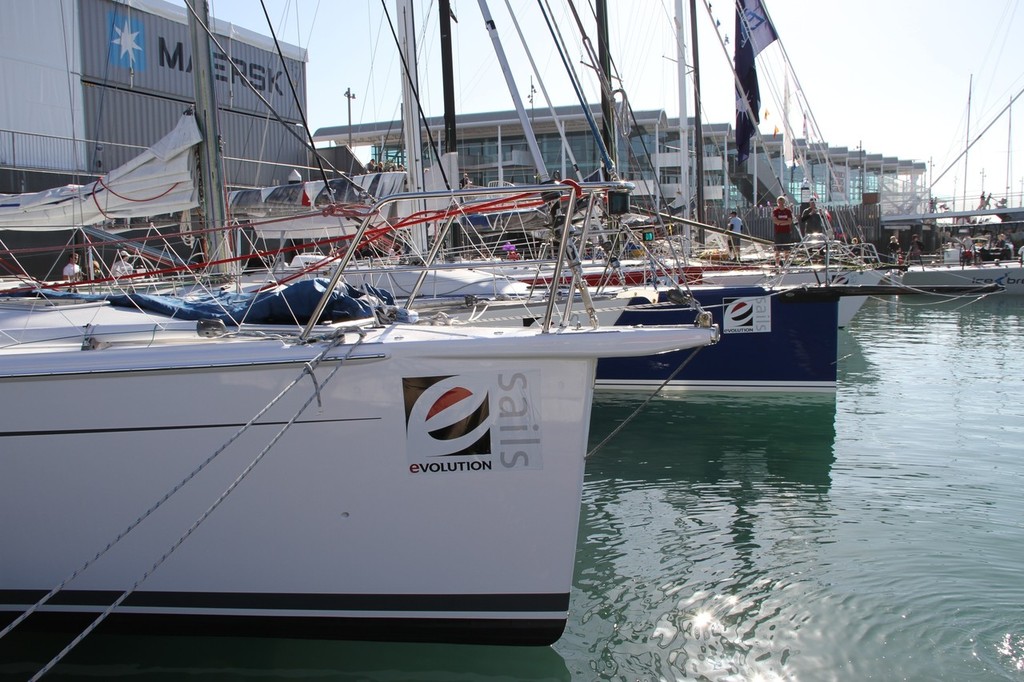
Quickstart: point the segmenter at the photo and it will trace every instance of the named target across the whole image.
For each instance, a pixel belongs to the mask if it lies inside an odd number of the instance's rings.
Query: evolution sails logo
[[[723,333],[771,333],[771,302],[769,297],[744,297],[742,298],[723,298],[724,309],[723,318]]]
[[[403,378],[409,469],[411,473],[446,473],[511,469],[542,469],[539,413],[534,398],[534,386],[539,385],[539,377],[531,372]]]
[[[131,18],[127,13],[119,11],[108,12],[108,60],[111,65],[126,68],[135,71],[144,71],[146,68],[144,27],[141,21],[136,18]]]

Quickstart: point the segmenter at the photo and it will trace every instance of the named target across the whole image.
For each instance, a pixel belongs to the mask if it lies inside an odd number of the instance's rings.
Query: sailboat
[[[943,250],[941,262],[931,263],[920,262],[907,264],[900,277],[901,284],[909,289],[963,288],[968,291],[972,288],[995,287],[998,293],[1013,295],[1024,295],[1024,246],[1015,258],[1011,247],[997,249],[994,239],[990,249],[988,237],[975,241],[968,239],[966,245],[953,243]],[[998,228],[999,222],[985,225]]]
[[[544,323],[532,328],[434,327],[395,322],[377,307],[336,306],[342,278],[369,223],[363,222],[303,325],[236,326],[209,319],[121,335],[90,324],[70,331],[74,342],[44,334],[0,347],[0,534],[4,539],[0,571],[0,637],[20,627],[80,629],[78,640],[96,628],[145,632],[543,645],[559,638],[567,618],[597,358],[656,354],[708,345],[718,338],[714,325],[595,328]],[[557,184],[523,190],[572,200],[587,188]],[[382,201],[383,206],[414,198],[400,194]],[[199,158],[216,158],[215,145]]]

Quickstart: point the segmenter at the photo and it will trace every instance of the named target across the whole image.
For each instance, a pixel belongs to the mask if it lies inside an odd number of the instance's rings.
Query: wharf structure
[[[793,140],[793,155],[800,163],[786,163],[783,135],[755,138],[749,159],[737,164],[732,123],[702,124],[703,153],[701,175],[706,221],[713,224],[724,225],[730,210],[737,210],[752,235],[771,238],[770,208],[778,195],[785,195],[798,204],[815,195],[833,216],[833,222],[856,231],[863,240],[879,243],[889,240],[884,218],[888,215],[905,217],[925,212],[929,201],[926,164],[845,147]],[[614,152],[618,178],[637,183],[634,202],[672,213],[693,213],[694,199],[687,210],[683,203],[684,186],[680,121],[661,110],[631,112],[628,137],[621,133]],[[535,182],[537,173],[521,122],[515,110],[457,115],[459,166],[478,185],[508,182]],[[530,114],[531,124],[549,174],[563,178],[588,177],[601,168],[601,151],[585,115],[578,106],[565,106]],[[317,143],[340,147],[369,148],[374,161],[399,164],[405,160],[402,124],[397,120],[320,128],[313,135]],[[690,198],[696,195],[695,123],[691,117],[687,126],[689,159],[687,176]],[[435,145],[443,149],[440,133],[444,128],[441,116],[427,119],[423,138],[429,146],[428,127]],[[601,106],[591,105],[591,117],[601,125]],[[433,158],[428,148],[423,150],[425,160]]]

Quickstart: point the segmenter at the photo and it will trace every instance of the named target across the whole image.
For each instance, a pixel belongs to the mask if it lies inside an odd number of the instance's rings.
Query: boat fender
[[[226,335],[227,331],[226,326],[222,320],[214,319],[202,319],[197,321],[196,328],[197,335],[203,338],[217,338]]]

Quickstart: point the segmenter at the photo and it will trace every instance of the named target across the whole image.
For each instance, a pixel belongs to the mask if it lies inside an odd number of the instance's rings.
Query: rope
[[[122,531],[101,550],[0,631],[0,639],[7,635],[18,625],[48,602],[68,584],[97,561],[200,473],[277,403],[308,374],[312,374],[309,367],[318,365],[329,351],[342,342],[346,331],[356,331],[360,333],[361,338],[346,355],[346,359],[360,343],[365,332],[361,330],[339,329],[329,345],[311,361],[305,364],[300,374],[221,446],[202,462],[152,506]],[[70,650],[70,646],[58,656],[62,657]],[[300,410],[299,415],[311,401],[312,397]],[[319,388],[314,393],[314,397],[319,397]],[[99,624],[94,623],[90,630]],[[294,419],[288,423],[289,427]]]
[[[158,199],[168,194],[181,184],[180,182],[175,182],[166,190],[155,196],[137,199],[122,195],[115,191],[114,189],[104,182],[103,177],[97,179],[96,183],[114,196],[123,200],[135,203],[144,203]],[[93,192],[92,195],[97,206],[102,213],[104,211],[99,205],[97,197],[98,192]],[[103,213],[106,218],[106,213]]]
[[[639,415],[642,410],[689,364],[703,347],[699,347],[694,349],[691,353],[641,404],[618,426],[596,446],[585,455],[585,459],[588,459],[600,450]]]
[[[126,590],[83,631],[31,678],[29,682],[35,682],[48,672],[133,593],[173,552],[177,550],[241,483],[283,436],[314,400],[319,398],[319,391],[314,391],[313,395],[308,398],[299,409],[266,446],[193,524],[131,587]],[[359,332],[359,339],[340,360],[324,381],[324,385],[331,381],[355,349],[360,346],[365,337],[365,330],[353,330]],[[332,341],[312,362],[319,364],[327,353],[344,339],[344,333],[338,333]],[[278,397],[279,398],[307,374],[312,374],[308,362],[299,377],[288,386]],[[242,427],[247,429],[259,415]],[[264,413],[271,406],[269,405],[259,412]],[[226,443],[217,452],[221,452],[227,447]]]

